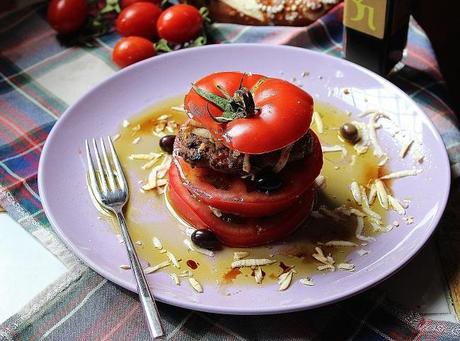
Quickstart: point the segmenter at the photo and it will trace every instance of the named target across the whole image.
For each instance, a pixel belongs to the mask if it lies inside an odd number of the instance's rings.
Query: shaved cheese
[[[355,267],[355,265],[350,263],[341,263],[337,265],[337,268],[342,270],[353,271],[354,271]]]
[[[361,249],[356,252],[361,256],[362,256],[366,255],[370,253],[369,251],[364,249]]]
[[[304,285],[307,286],[313,286],[314,284],[313,280],[307,277],[307,278],[300,279],[299,282]]]
[[[153,237],[152,240],[153,244],[156,249],[162,249],[163,247],[161,242],[157,237]]]
[[[401,149],[399,154],[402,159],[406,156],[410,148],[414,142],[413,138],[405,143]]]
[[[258,266],[254,272],[254,275],[256,283],[261,284],[264,276],[262,270],[260,266]]]
[[[180,285],[180,283],[178,275],[175,273],[171,273],[170,276],[172,280],[173,280],[176,285]]]
[[[289,271],[279,276],[279,280],[278,282],[279,286],[278,290],[281,291],[283,291],[287,289],[290,285],[291,284],[294,272],[293,270],[289,270]]]
[[[321,265],[316,268],[320,271],[328,270],[333,271],[335,271],[335,266],[328,264],[323,264],[325,265]]]
[[[166,254],[170,260],[173,265],[177,268],[180,268],[180,265],[178,260],[175,256],[174,254],[173,254],[169,251],[167,251]]]
[[[188,280],[190,284],[195,291],[199,293],[202,293],[203,291],[203,289],[201,285],[195,278],[191,277],[189,277]]]
[[[376,179],[378,180],[375,180],[375,185],[377,193],[377,196],[381,206],[386,209],[388,209],[388,196],[385,187],[383,183],[380,179]]]
[[[391,208],[401,215],[404,215],[406,212],[404,208],[399,201],[399,200],[390,195],[389,194],[388,199],[389,203]]]
[[[323,175],[319,175],[315,180],[314,182],[314,186],[318,188],[323,189],[326,187],[326,179]]]
[[[212,138],[211,133],[207,129],[199,127],[195,128],[193,128],[192,133],[198,136],[203,137],[207,139],[211,139]]]
[[[374,149],[373,153],[376,157],[381,158],[385,156],[386,156],[386,154],[381,147],[377,140],[376,129],[376,121],[381,114],[382,113],[373,113],[369,119],[368,127],[369,129],[369,139]]]
[[[350,188],[352,195],[354,199],[358,205],[361,205],[362,201],[362,199],[360,189],[358,183],[355,181],[353,181],[350,186]]]
[[[348,241],[342,240],[333,240],[325,243],[322,245],[329,246],[336,246],[349,247],[353,247],[358,246],[356,243]]]
[[[368,194],[368,199],[369,205],[372,205],[376,197],[377,191],[377,189],[375,183],[372,183],[370,187],[369,196]]]
[[[275,260],[265,259],[243,259],[241,260],[237,260],[233,262],[232,261],[231,267],[234,268],[245,267],[258,266],[262,266],[272,264],[277,262]]]
[[[413,169],[409,170],[404,170],[395,172],[385,175],[379,178],[382,180],[394,179],[399,178],[410,176],[415,176],[421,173],[422,171],[422,169]]]
[[[352,124],[355,125],[358,130],[360,138],[353,146],[353,147],[358,154],[363,154],[367,152],[370,143],[369,140],[369,134],[368,130],[367,125],[361,122],[353,121]]]
[[[346,155],[347,153],[346,149],[343,146],[337,145],[330,146],[326,145],[321,145],[321,148],[323,153],[334,152],[342,152],[342,154]]]
[[[242,170],[247,173],[249,173],[251,172],[250,155],[248,154],[244,154],[243,161],[243,165]]]
[[[222,217],[222,212],[218,209],[211,206],[208,206],[211,211],[215,216],[219,218]]]
[[[145,268],[144,271],[145,274],[150,274],[170,265],[172,263],[168,260],[166,261],[164,261],[154,266]]]
[[[273,172],[277,173],[281,171],[285,166],[287,163],[289,159],[290,153],[292,149],[294,144],[292,144],[282,149],[280,157],[276,164],[275,164],[273,168]]]
[[[324,127],[323,122],[321,116],[318,112],[314,111],[312,117],[312,122],[316,125],[318,133],[321,134],[324,132]]]
[[[246,258],[248,255],[249,257],[249,252],[245,251],[238,251],[234,252],[233,256],[234,260],[240,260]]]
[[[182,105],[180,106],[172,106],[171,109],[176,111],[185,112],[184,106]]]

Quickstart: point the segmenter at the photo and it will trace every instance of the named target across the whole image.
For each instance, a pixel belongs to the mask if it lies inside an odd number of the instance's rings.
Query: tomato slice
[[[308,189],[320,172],[323,163],[321,145],[316,135],[311,131],[312,138],[312,153],[302,160],[289,164],[280,172],[280,176],[285,182],[280,190],[267,195],[247,186],[247,181],[239,177],[220,173],[208,168],[194,168],[179,157],[175,157],[176,164],[180,167],[183,184],[195,197],[205,204],[216,208],[224,212],[250,217],[259,217],[280,212],[292,205],[294,201]]]
[[[305,219],[309,216],[313,201],[313,190],[308,190],[300,197],[295,202],[290,208],[275,215],[259,218],[241,218],[234,222],[226,222],[212,213],[208,205],[195,199],[182,184],[176,165],[171,165],[169,172],[169,182],[168,191],[169,199],[177,214],[197,228],[207,228],[214,232],[218,239],[225,245],[233,247],[248,247],[266,244],[283,238],[294,232]]]

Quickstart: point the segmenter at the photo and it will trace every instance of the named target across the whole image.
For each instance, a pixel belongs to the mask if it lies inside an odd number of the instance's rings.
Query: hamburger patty
[[[230,149],[218,141],[213,140],[208,130],[194,126],[189,121],[181,127],[176,138],[175,145],[175,154],[182,157],[188,163],[196,167],[204,167],[211,168],[217,171],[226,173],[243,175],[248,173],[245,167],[245,154]],[[249,155],[250,173],[254,174],[264,169],[271,169],[276,165],[283,151],[279,150],[270,153],[253,155]],[[300,160],[311,153],[312,145],[311,135],[308,133],[295,142],[289,154],[288,162]]]

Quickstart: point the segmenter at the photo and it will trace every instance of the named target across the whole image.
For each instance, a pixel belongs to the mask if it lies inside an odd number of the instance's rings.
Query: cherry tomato
[[[158,34],[162,38],[170,42],[182,44],[189,41],[197,37],[201,32],[203,24],[203,19],[198,9],[190,5],[184,4],[179,4],[170,7],[163,11],[158,20],[157,25]]]
[[[74,32],[81,28],[85,22],[88,11],[86,0],[51,0],[48,7],[47,15],[48,21],[52,28],[59,33],[65,34]]]
[[[309,190],[301,197],[292,204],[290,208],[278,214],[261,218],[239,218],[235,221],[226,221],[213,214],[207,205],[193,198],[181,182],[177,169],[174,164],[169,171],[169,185],[168,194],[170,202],[177,214],[197,228],[205,228],[213,231],[222,244],[233,247],[248,247],[261,245],[284,238],[296,230],[301,223],[308,217],[311,211],[313,200],[313,191]]]
[[[145,38],[132,36],[133,37],[125,37],[120,39],[116,44],[113,50],[112,55],[112,59],[115,64],[122,68],[142,60],[155,56],[156,51],[152,42]]]
[[[181,169],[182,181],[185,186],[193,196],[205,204],[216,208],[222,211],[243,216],[258,217],[275,214],[291,206],[311,185],[320,172],[323,161],[320,142],[314,133],[310,132],[313,140],[312,153],[302,160],[288,164],[279,174],[284,183],[280,189],[268,195],[258,191],[252,186],[248,185],[249,180],[244,180],[237,176],[220,173],[208,168],[193,168],[179,156],[175,158],[176,165]]]
[[[185,98],[185,107],[190,117],[199,122],[210,131],[215,139],[219,140],[229,148],[243,153],[256,154],[268,153],[283,148],[301,138],[309,130],[313,109],[313,100],[310,95],[298,87],[286,81],[274,78],[265,78],[261,75],[251,74],[245,74],[238,72],[220,72],[208,75],[195,83],[196,87],[191,89]],[[218,96],[225,100],[225,96],[223,92],[232,97],[232,101],[238,105],[233,105],[230,113],[234,115],[243,112],[245,118],[237,118],[223,124],[215,121],[219,117],[224,120],[222,108],[197,93],[197,89]]]
[[[156,38],[157,34],[156,24],[162,10],[157,6],[151,3],[145,2],[138,2],[132,4],[121,11],[116,21],[116,28],[118,33],[123,36],[137,36],[149,39]]]
[[[156,5],[159,6],[161,2],[161,0],[121,0],[120,7],[123,9],[129,6],[134,3],[141,2],[148,2]]]

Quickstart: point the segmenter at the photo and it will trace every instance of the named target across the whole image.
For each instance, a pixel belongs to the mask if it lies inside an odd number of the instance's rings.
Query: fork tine
[[[122,190],[127,192],[128,188],[124,174],[116,152],[111,139],[109,135],[107,138],[109,146],[111,151],[113,163],[114,163],[117,174],[117,176],[118,182]]]
[[[116,185],[114,175],[112,170],[112,166],[111,166],[108,158],[106,149],[103,138],[101,136],[100,141],[101,146],[106,172],[107,177],[111,190],[115,190],[117,186]]]
[[[89,178],[90,185],[93,193],[97,200],[100,201],[100,191],[98,183],[95,172],[93,161],[92,159],[90,150],[88,140],[85,140],[86,151],[88,168]]]
[[[99,153],[99,150],[95,140],[93,137],[92,141],[95,154],[98,171],[100,176],[99,175],[101,190],[104,195],[108,192],[107,182],[106,181],[104,169],[103,170],[102,164]]]

